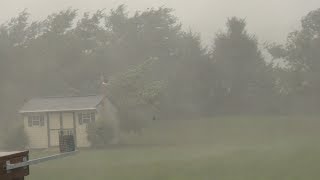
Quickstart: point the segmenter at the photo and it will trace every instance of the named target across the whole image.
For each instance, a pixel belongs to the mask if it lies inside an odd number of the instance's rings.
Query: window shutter
[[[42,114],[40,117],[40,126],[44,126],[44,116]]]
[[[31,127],[32,127],[32,117],[30,116],[28,116],[28,126]]]
[[[84,124],[83,123],[82,118],[82,113],[79,113],[78,116],[78,120],[80,125]]]

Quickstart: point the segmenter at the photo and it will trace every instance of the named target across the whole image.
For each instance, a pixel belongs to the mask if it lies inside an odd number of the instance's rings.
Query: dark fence
[[[59,148],[61,153],[70,152],[75,151],[75,139],[73,130],[60,130],[59,133]]]

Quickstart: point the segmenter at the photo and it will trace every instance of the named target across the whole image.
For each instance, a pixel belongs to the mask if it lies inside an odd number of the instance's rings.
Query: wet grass
[[[193,179],[210,180],[214,179],[225,180],[293,180],[298,179],[309,180],[319,179],[318,163],[320,162],[320,130],[320,123],[317,118],[309,118],[297,117],[293,118],[283,117],[245,117],[239,118],[229,117],[225,118],[202,119],[185,121],[156,121],[149,125],[142,134],[123,137],[126,146],[116,147],[103,150],[82,150],[78,155],[64,159],[54,161],[31,167],[31,175],[26,179],[37,180],[59,180],[64,179],[71,180],[104,179],[121,180],[184,180]],[[32,156],[39,156],[40,152],[33,152]]]

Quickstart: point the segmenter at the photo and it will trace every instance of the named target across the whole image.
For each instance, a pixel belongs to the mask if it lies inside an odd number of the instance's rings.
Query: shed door
[[[50,146],[59,146],[59,134],[61,130],[69,134],[71,133],[74,134],[73,115],[73,113],[51,113],[50,116],[50,129],[49,127],[50,135]]]
[[[60,113],[50,113],[49,121],[50,125],[49,124],[50,129],[49,127],[50,133],[50,146],[58,146],[59,144],[59,131],[61,130],[60,117]]]

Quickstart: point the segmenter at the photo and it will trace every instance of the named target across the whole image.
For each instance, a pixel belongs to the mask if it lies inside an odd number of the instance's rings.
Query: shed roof
[[[70,111],[91,110],[95,110],[99,104],[100,104],[104,97],[101,95],[93,95],[92,96],[88,96],[66,97],[55,97],[37,98],[33,98],[26,102],[20,110],[19,113],[23,113],[42,112],[49,112]]]

